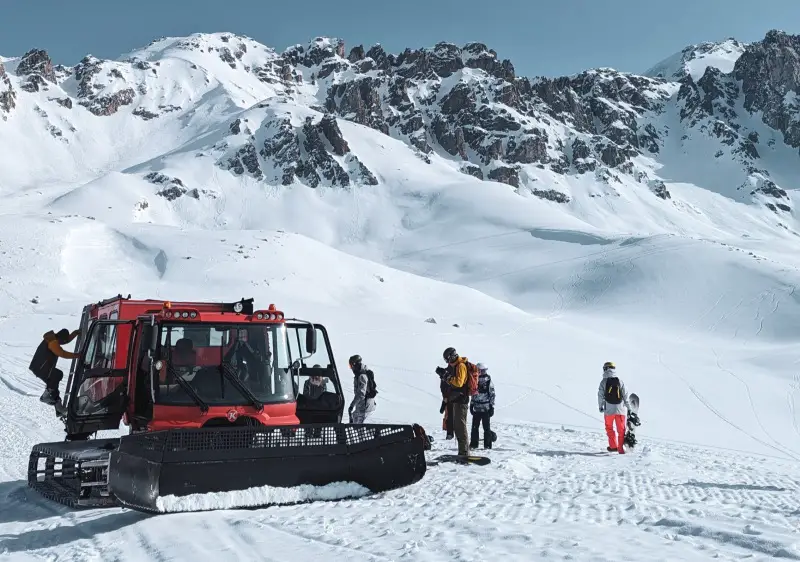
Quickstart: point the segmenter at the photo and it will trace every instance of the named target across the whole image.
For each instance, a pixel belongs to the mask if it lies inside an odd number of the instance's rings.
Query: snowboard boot
[[[40,396],[40,401],[48,405],[54,405],[60,402],[60,397],[58,389],[45,389],[44,393]]]
[[[484,449],[492,449],[492,445],[491,441],[488,441],[488,440],[484,442]],[[477,448],[476,446],[475,448]]]
[[[609,447],[611,446],[607,447],[607,451],[610,452],[618,451],[618,449],[613,447]]]
[[[624,448],[622,447],[621,448],[620,447],[618,451],[619,453],[620,454],[626,454]]]
[[[55,410],[57,415],[60,416],[66,416],[67,412],[67,407],[62,404],[61,400],[58,400],[55,404]]]
[[[454,433],[452,432],[447,432],[446,436],[446,440],[450,440],[454,439]]]
[[[477,449],[479,445],[480,444],[476,441],[471,441],[469,445],[469,447],[472,451],[472,449]]]

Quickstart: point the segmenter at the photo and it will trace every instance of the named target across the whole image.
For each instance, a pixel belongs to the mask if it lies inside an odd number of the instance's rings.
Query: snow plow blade
[[[280,503],[296,503],[318,499],[339,499],[394,489],[415,483],[424,476],[426,469],[423,440],[411,425],[347,425],[309,424],[276,427],[258,426],[222,428],[176,429],[123,436],[119,448],[110,454],[108,489],[120,505],[148,513],[265,506]],[[209,494],[205,499],[194,494]],[[298,488],[292,491],[274,488]]]

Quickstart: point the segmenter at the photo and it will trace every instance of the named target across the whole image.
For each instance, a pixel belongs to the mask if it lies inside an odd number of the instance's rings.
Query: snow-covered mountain
[[[448,168],[448,181],[465,181],[456,174],[507,184],[523,195],[531,195],[564,207],[560,211],[593,223],[587,204],[607,209],[613,199],[639,199],[665,219],[690,212],[672,195],[671,183],[691,184],[746,204],[761,205],[773,211],[774,222],[792,223],[792,198],[800,144],[795,97],[799,39],[773,30],[761,42],[745,45],[733,40],[690,47],[648,73],[667,75],[668,81],[601,69],[556,79],[531,79],[516,76],[513,64],[482,44],[440,45],[388,55],[379,45],[346,49],[341,41],[324,38],[278,53],[249,39],[224,33],[163,39],[113,62],[88,56],[73,67],[55,66],[45,51],[34,50],[2,64],[0,102],[0,148],[14,166],[4,166],[0,177],[5,192],[41,183],[79,184],[116,171],[138,185],[142,198],[129,211],[166,206],[172,214],[181,195],[205,201],[221,194],[190,176],[224,171],[237,180],[229,185],[340,187],[381,185],[384,163],[365,164],[363,155],[351,150],[341,122],[360,124],[400,141],[420,159],[415,168]]]
[[[353,560],[529,559],[531,554],[580,560],[617,559],[800,558],[796,537],[800,488],[796,356],[800,313],[797,202],[800,38],[770,31],[762,42],[695,45],[641,77],[602,68],[556,79],[517,77],[513,65],[482,44],[444,45],[393,54],[323,38],[279,52],[229,32],[162,39],[111,62],[88,56],[73,66],[61,66],[41,50],[0,60],[0,500],[0,559],[196,559],[242,553],[253,559],[331,557]],[[37,400],[43,385],[26,370],[31,354],[46,329],[75,326],[83,304],[120,293],[146,298],[236,300],[245,296],[328,326],[340,371],[356,352],[376,371],[380,398],[374,422],[421,422],[437,439],[434,454],[455,448],[440,431],[438,378],[432,373],[447,345],[489,365],[498,394],[494,427],[500,436],[489,468],[438,465],[416,486],[354,502],[149,519],[117,509],[72,513],[25,490],[26,456],[33,443],[62,439],[63,433],[51,410]],[[640,445],[631,455],[608,458],[596,398],[600,364],[614,360],[627,387],[642,397]]]
[[[679,81],[690,74],[695,81],[700,79],[708,67],[716,68],[725,74],[730,73],[734,68],[736,62],[748,46],[747,42],[743,44],[732,37],[720,42],[705,42],[694,45],[689,45],[679,52],[663,60],[646,71],[643,75],[655,78],[661,78],[671,81]]]

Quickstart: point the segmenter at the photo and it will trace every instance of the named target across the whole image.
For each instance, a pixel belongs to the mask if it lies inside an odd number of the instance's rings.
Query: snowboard
[[[639,404],[639,398],[637,394],[632,393],[629,398],[630,407],[627,416],[627,422],[624,443],[628,449],[633,449],[637,443],[635,432],[635,428],[642,424],[641,423],[638,416]]]
[[[429,463],[428,466],[434,466],[442,462],[451,462],[461,464],[473,464],[483,466],[490,464],[491,460],[489,457],[471,455],[465,458],[457,455],[441,455]]]

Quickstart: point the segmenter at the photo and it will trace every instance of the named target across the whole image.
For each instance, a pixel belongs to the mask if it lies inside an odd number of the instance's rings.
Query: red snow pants
[[[618,414],[614,415],[604,415],[605,428],[608,438],[608,446],[613,449],[623,450],[626,421],[626,416],[623,414]],[[616,437],[614,431],[614,425],[616,425]]]

